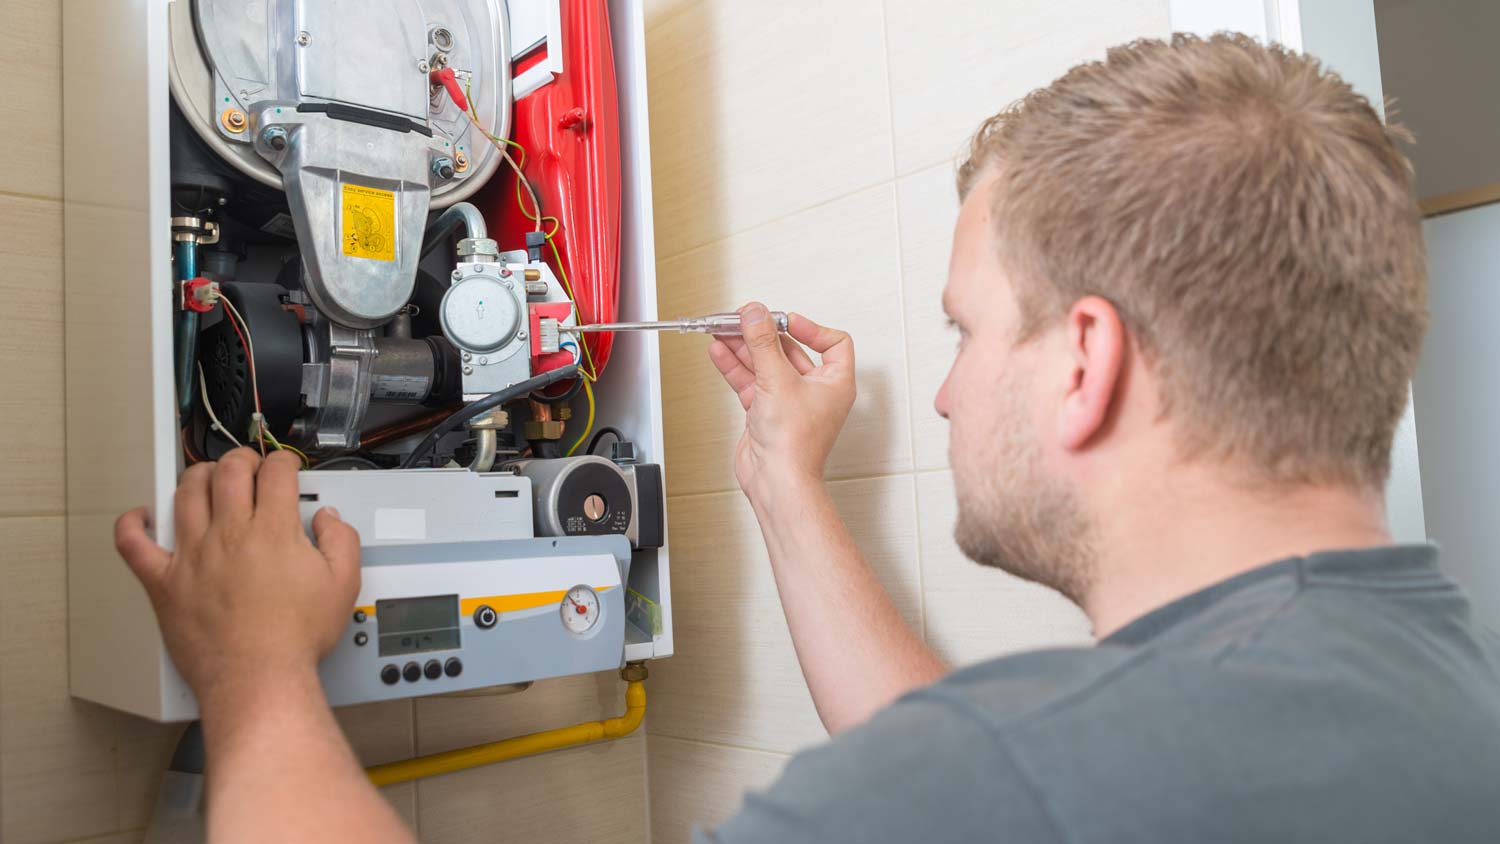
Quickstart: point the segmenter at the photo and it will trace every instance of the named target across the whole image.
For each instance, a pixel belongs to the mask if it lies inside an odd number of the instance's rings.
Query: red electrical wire
[[[256,416],[261,418],[263,425],[263,417],[258,392],[258,383],[256,374],[254,357],[245,336],[240,327],[232,309],[225,307],[224,315],[235,332],[245,353],[250,376],[252,383],[252,394]],[[264,438],[258,429],[256,438],[263,458],[266,454]]]

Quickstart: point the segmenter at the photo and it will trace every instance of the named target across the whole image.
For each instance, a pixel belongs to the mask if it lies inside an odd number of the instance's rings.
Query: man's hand
[[[746,428],[737,448],[735,466],[737,481],[752,501],[774,493],[773,487],[787,480],[821,482],[824,465],[853,404],[856,392],[853,342],[847,333],[823,327],[797,314],[789,315],[789,337],[780,336],[764,305],[753,301],[740,310],[743,337],[718,338],[710,345],[709,355],[746,410]],[[821,355],[822,363],[816,366],[798,341]]]
[[[946,667],[907,626],[849,535],[822,483],[823,467],[855,399],[854,349],[850,336],[794,314],[789,317],[788,337],[779,336],[764,306],[753,302],[740,310],[743,338],[718,338],[710,347],[710,356],[746,409],[746,428],[736,451],[735,472],[759,522],[799,662],[822,721],[832,734],[858,724],[895,698],[944,674]],[[798,341],[821,355],[821,364],[816,366]]]
[[[148,592],[173,661],[205,707],[224,688],[266,675],[286,677],[285,669],[312,670],[343,633],[359,587],[359,542],[357,533],[329,507],[319,511],[313,521],[317,547],[304,535],[298,510],[298,459],[280,451],[262,460],[252,449],[240,447],[217,462],[196,463],[183,474],[175,499],[175,551],[169,554],[150,538],[145,508],[124,513],[116,523],[116,547]]]

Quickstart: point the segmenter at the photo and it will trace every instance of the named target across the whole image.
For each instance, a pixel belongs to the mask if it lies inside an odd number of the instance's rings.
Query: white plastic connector
[[[551,354],[560,351],[561,338],[560,333],[559,321],[554,318],[541,317],[538,322],[538,340],[541,354]]]

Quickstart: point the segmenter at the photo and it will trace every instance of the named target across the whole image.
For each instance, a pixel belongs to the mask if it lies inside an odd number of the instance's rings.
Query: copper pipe
[[[457,402],[418,417],[398,422],[361,434],[360,449],[371,449],[410,436],[427,432],[445,419],[464,407],[463,402]]]

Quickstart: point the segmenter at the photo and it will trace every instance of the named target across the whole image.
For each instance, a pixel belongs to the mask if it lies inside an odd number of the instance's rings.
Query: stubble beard
[[[1096,565],[1091,523],[1073,490],[1061,481],[1045,476],[1040,449],[1028,429],[1024,410],[1016,399],[1023,390],[1000,390],[1004,406],[999,409],[997,428],[974,453],[959,454],[953,462],[958,506],[955,539],[963,553],[973,560],[1056,590],[1079,605],[1095,579]]]

